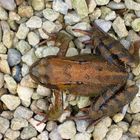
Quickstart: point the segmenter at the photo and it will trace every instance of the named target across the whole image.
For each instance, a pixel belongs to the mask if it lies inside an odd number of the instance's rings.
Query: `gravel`
[[[74,31],[74,29],[87,30],[94,32],[92,25],[95,22],[102,30],[121,42],[121,43],[127,50],[132,46],[134,42],[140,40],[140,0],[58,0],[31,0],[27,1],[21,0],[0,0],[0,96],[1,101],[0,104],[0,139],[9,140],[61,140],[65,139],[76,140],[88,140],[92,139],[97,140],[139,140],[140,134],[140,90],[136,96],[124,109],[113,116],[103,118],[99,121],[92,123],[92,120],[70,119],[67,117],[74,116],[83,116],[87,113],[80,110],[86,107],[90,107],[93,101],[92,97],[76,96],[68,93],[68,91],[64,91],[63,96],[63,106],[64,110],[61,116],[57,121],[47,120],[38,125],[47,115],[47,112],[54,103],[55,98],[52,94],[53,90],[36,83],[29,74],[29,69],[31,65],[39,59],[49,56],[56,55],[59,51],[59,42],[51,35],[56,34],[56,35],[62,30],[70,35],[72,39],[67,50],[66,57],[71,57],[71,56],[95,53],[90,44],[87,43],[90,37],[81,32]],[[128,71],[131,72],[132,81],[129,79],[127,85],[137,84],[140,88],[140,63],[138,66]],[[95,40],[93,39],[93,45]],[[58,73],[56,72],[51,75]]]

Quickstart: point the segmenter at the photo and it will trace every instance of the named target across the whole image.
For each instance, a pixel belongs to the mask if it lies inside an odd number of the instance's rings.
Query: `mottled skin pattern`
[[[98,55],[81,55],[70,57],[65,57],[69,42],[71,41],[71,38],[67,35],[61,31],[58,35],[57,41],[61,43],[60,46],[60,50],[57,56],[49,56],[41,59],[32,65],[30,69],[30,75],[37,83],[52,89],[59,95],[56,100],[55,104],[53,107],[53,111],[50,110],[47,114],[49,120],[54,120],[58,118],[63,112],[62,107],[62,101],[59,97],[61,96],[58,91],[62,91],[67,90],[72,94],[86,96],[91,96],[97,98],[93,102],[91,106],[88,110],[88,114],[87,118],[91,118],[94,120],[100,119],[104,116],[112,116],[116,113],[120,111],[124,105],[130,102],[135,96],[138,91],[138,87],[136,86],[126,87],[126,83],[128,76],[128,74],[125,68],[125,65],[130,66],[135,66],[134,59],[129,53],[119,42],[103,32],[94,24],[92,32],[87,31],[75,30],[81,32],[81,33],[90,35],[93,40],[92,41],[95,50],[99,51],[101,55],[97,56]],[[55,110],[54,115],[52,112]],[[59,111],[59,107],[61,108]]]

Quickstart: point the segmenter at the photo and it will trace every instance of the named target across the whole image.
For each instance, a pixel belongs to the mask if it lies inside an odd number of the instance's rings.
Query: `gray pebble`
[[[18,66],[14,66],[12,69],[12,76],[16,82],[20,82],[22,78],[21,70],[21,66],[17,65]]]
[[[8,63],[11,67],[16,65],[20,63],[21,59],[21,55],[19,51],[15,49],[12,48],[8,50],[8,56],[7,60],[8,58]]]
[[[14,0],[0,0],[0,2],[1,6],[8,10],[14,10],[16,6],[16,4]]]
[[[9,127],[10,123],[8,122],[10,121],[2,117],[0,117],[0,133],[4,134]]]
[[[110,3],[106,6],[112,9],[124,9],[125,8],[125,4],[122,2],[118,3],[111,1],[112,2],[108,2]]]

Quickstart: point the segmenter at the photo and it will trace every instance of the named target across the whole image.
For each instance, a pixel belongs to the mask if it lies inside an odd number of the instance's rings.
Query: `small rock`
[[[116,114],[115,114],[113,118],[113,119],[115,122],[115,123],[119,122],[124,118],[124,114],[120,113]]]
[[[36,136],[37,134],[37,130],[36,132],[35,128],[30,125],[29,126],[24,128],[21,132],[21,139],[29,139]]]
[[[132,24],[132,27],[134,31],[139,32],[140,30],[140,18],[137,18],[133,20],[131,24]]]
[[[46,32],[51,33],[52,33],[56,31],[56,24],[51,21],[46,21],[44,22],[43,23],[42,27]]]
[[[20,117],[28,120],[29,119],[33,116],[33,112],[27,108],[22,106],[20,106],[17,108],[16,109],[14,113],[14,117],[16,117],[20,118]]]
[[[129,125],[127,122],[121,121],[116,124],[121,128],[122,128],[122,129],[124,133],[128,131]]]
[[[79,15],[77,14],[75,13],[77,12],[72,11],[74,12],[70,12],[64,16],[65,23],[71,25],[72,25],[79,22],[81,19]]]
[[[62,140],[61,136],[60,135],[57,130],[58,129],[55,129],[51,131],[49,135],[49,137],[51,140]],[[58,139],[56,139],[56,138],[57,138]]]
[[[95,9],[97,4],[96,4],[95,0],[90,0],[88,4],[88,9],[89,13],[92,13]]]
[[[81,18],[87,17],[88,15],[88,9],[87,4],[85,0],[75,0],[77,1],[72,1],[72,5],[73,7]]]
[[[135,11],[135,15],[139,18],[140,18],[140,9],[139,11]]]
[[[66,15],[68,11],[69,6],[64,2],[61,0],[54,0],[53,3],[53,9],[56,11],[61,13],[62,14]]]
[[[9,111],[4,111],[1,113],[1,117],[5,118],[9,120],[11,120],[13,117],[13,112]]]
[[[70,139],[76,134],[76,130],[75,125],[73,121],[65,121],[64,123],[59,125],[58,128],[58,132],[63,139]]]
[[[90,102],[89,97],[81,96],[80,96],[77,103],[78,107],[79,108],[83,108],[89,106]]]
[[[36,105],[38,108],[45,111],[48,110],[48,105],[45,99],[39,99],[38,101],[37,99]]]
[[[69,117],[70,117],[71,112],[69,110],[65,110],[61,115],[58,120],[60,121],[58,122],[62,122],[61,123],[65,121],[63,120],[65,120]]]
[[[34,32],[29,32],[27,38],[28,36],[28,41],[30,45],[34,46],[38,44],[40,41],[40,39],[38,35]]]
[[[23,63],[21,70],[22,72],[22,76],[24,76],[28,74],[29,72],[29,66]]]
[[[137,113],[140,112],[140,97],[135,97],[131,103],[130,102],[130,107],[133,113]]]
[[[26,38],[29,31],[29,28],[23,23],[21,24],[20,25],[16,34],[17,38],[20,39],[25,39]]]
[[[68,57],[74,56],[79,54],[78,53],[78,52],[76,48],[71,48],[73,47],[69,48],[68,49],[66,55]]]
[[[25,17],[29,18],[33,16],[33,8],[30,6],[24,5],[20,5],[18,8],[18,13],[20,16],[21,17]]]
[[[53,121],[48,121],[47,124],[46,129],[49,131],[51,131],[57,127],[57,123]]]
[[[8,89],[12,94],[16,94],[17,86],[17,85],[16,81],[13,79],[14,78],[9,75],[7,73],[5,76],[4,74],[4,79],[6,83]]]
[[[108,32],[110,29],[112,25],[112,22],[101,19],[97,19],[96,21],[95,19],[95,22],[104,32]]]
[[[136,10],[140,10],[140,3],[138,3],[132,0],[125,0],[125,5],[127,9]]]
[[[131,26],[132,21],[134,20],[135,16],[133,13],[127,13],[129,14],[125,14],[124,17],[125,25],[127,26]]]
[[[113,28],[114,30],[120,38],[126,37],[128,34],[128,32],[125,26],[124,21],[121,17],[117,17],[114,21],[113,24]]]
[[[136,124],[132,124],[132,125],[129,129],[130,132],[134,135],[140,137],[140,123],[134,123]]]
[[[16,4],[14,0],[5,0],[7,1],[4,0],[0,0],[0,5],[4,8],[8,10],[14,10],[16,8]]]
[[[20,130],[20,129],[28,126],[28,121],[23,118],[17,117],[15,119],[14,117],[11,121],[11,129],[14,130]]]
[[[42,19],[41,18],[36,16],[32,16],[26,23],[26,26],[29,28],[33,29],[40,28],[42,25]]]
[[[39,11],[44,9],[45,5],[45,1],[43,0],[32,0],[32,6],[34,10]]]
[[[109,3],[109,0],[95,0],[98,6],[99,5],[105,5]]]
[[[50,21],[54,21],[58,18],[60,14],[57,12],[49,8],[47,8],[43,10],[43,15],[46,19]]]
[[[42,132],[44,130],[45,126],[47,125],[44,123],[39,124],[40,123],[40,121],[35,120],[35,119],[31,118],[29,121],[30,123],[38,132]],[[39,124],[39,125],[38,125]]]
[[[10,68],[8,64],[7,60],[0,60],[0,71],[7,74],[10,74]]]
[[[23,57],[22,55],[22,61],[26,63],[26,64],[30,66],[36,61],[37,61],[37,58],[35,54],[35,49],[33,47],[31,50],[27,52]]]
[[[0,46],[0,53],[1,53],[5,54],[7,51],[7,49],[1,41]]]
[[[5,134],[6,137],[13,140],[17,139],[20,135],[20,131],[15,131],[11,129],[8,129]]]
[[[0,72],[0,88],[2,88],[4,84],[4,74]]]
[[[2,95],[1,100],[6,106],[9,110],[14,110],[20,105],[20,101],[19,97],[12,95]]]
[[[121,136],[122,138],[123,130],[119,127],[115,126],[111,128],[110,129],[106,136],[106,140],[113,140],[111,139],[116,140],[120,140]]]
[[[9,14],[9,19],[11,20],[18,21],[22,18],[15,12],[13,11],[10,11]]]
[[[32,88],[24,87],[20,85],[18,85],[17,90],[18,95],[24,105],[28,107],[29,106],[31,102],[31,98],[33,93],[33,89]]]
[[[95,21],[94,20],[99,18],[101,15],[101,10],[98,8],[97,8],[93,11],[94,12],[89,15],[91,21]]]
[[[56,55],[58,53],[59,49],[58,47],[53,47],[49,46],[51,47],[40,47],[37,49],[36,49],[35,53],[38,58],[40,58],[52,55]]]
[[[132,118],[136,121],[140,121],[140,113],[135,113],[137,114],[132,115]]]
[[[140,36],[135,32],[133,30],[129,30],[129,32],[127,38],[128,41],[133,42],[140,40]]]
[[[49,37],[44,31],[41,27],[40,29],[38,29],[39,34],[42,39],[48,39]]]
[[[0,6],[0,20],[7,20],[8,19],[8,15],[5,9]]]
[[[107,6],[108,7],[115,10],[116,8],[116,10],[119,9],[117,10],[122,9],[126,8],[124,3],[123,2],[117,3],[112,1],[110,2],[109,3]]]
[[[77,131],[81,132],[85,132],[88,126],[89,126],[89,122],[85,120],[76,120],[76,125]]]
[[[16,65],[20,63],[21,59],[21,55],[19,51],[15,49],[12,48],[8,50],[8,59],[7,57],[8,61],[8,62],[11,67]]]
[[[0,117],[0,133],[4,134],[9,127],[10,123],[9,120],[6,119],[2,117]]]
[[[50,96],[51,92],[51,90],[43,86],[39,85],[38,85],[37,89],[37,93],[42,96]]]
[[[71,140],[90,140],[91,138],[91,134],[90,134],[86,132],[84,133],[79,133],[74,136]]]
[[[105,137],[107,132],[108,132],[108,128],[107,127],[104,123],[101,122],[99,123],[95,126],[93,133],[93,136],[94,140],[101,140]]]
[[[23,55],[28,52],[31,48],[32,47],[28,44],[29,43],[24,40],[20,40],[16,45],[16,47],[20,52],[22,55]]]
[[[48,134],[48,132],[46,131],[41,132],[38,136],[38,139],[41,140],[48,140],[49,139]]]

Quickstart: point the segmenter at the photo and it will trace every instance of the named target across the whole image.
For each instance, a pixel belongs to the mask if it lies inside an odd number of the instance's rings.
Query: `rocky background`
[[[91,49],[83,44],[81,42],[90,39],[86,36],[72,31],[72,29],[90,30],[91,26],[90,23],[94,22],[103,30],[120,41],[127,50],[132,43],[140,39],[140,0],[63,0],[0,0],[0,72],[0,93],[1,105],[0,124],[0,139],[7,140],[61,140],[63,139],[78,140],[139,140],[140,136],[140,93],[138,93],[132,102],[124,107],[123,112],[116,114],[113,118],[107,117],[95,125],[88,125],[91,123],[86,120],[66,120],[66,116],[70,116],[71,111],[65,111],[57,122],[53,121],[50,121],[37,125],[44,117],[34,112],[46,111],[50,105],[49,101],[54,99],[49,89],[43,87],[34,82],[29,75],[29,67],[38,59],[49,55],[56,54],[59,50],[58,46],[54,46],[55,41],[49,41],[44,45],[38,45],[42,40],[50,38],[44,31],[44,30],[49,33],[56,33],[63,29],[73,36],[73,40],[70,44],[68,49],[67,56],[78,55],[78,48],[81,54],[86,53],[91,53]],[[88,97],[76,97],[73,95],[64,95],[64,108],[66,108],[69,104],[76,105],[80,108],[88,106],[90,102]],[[128,84],[135,84],[140,85],[140,64],[138,67],[133,70],[133,74],[130,74],[130,78],[135,75],[134,81],[128,80]]]

